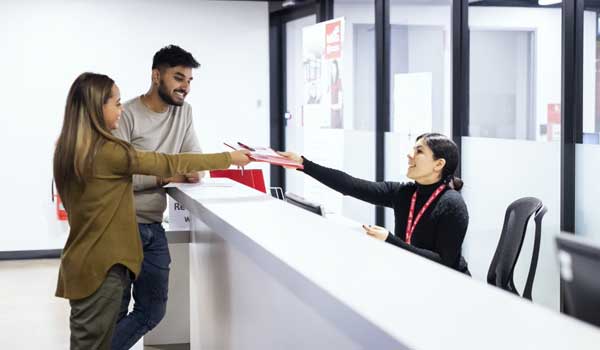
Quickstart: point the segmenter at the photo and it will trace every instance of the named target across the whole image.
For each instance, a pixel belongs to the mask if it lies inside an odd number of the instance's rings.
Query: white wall
[[[0,251],[62,248],[67,234],[67,225],[57,221],[50,198],[53,147],[61,127],[63,110],[68,88],[77,75],[84,71],[93,71],[107,74],[117,81],[124,101],[145,92],[149,86],[152,56],[160,48],[168,44],[177,44],[191,52],[202,65],[194,74],[192,90],[187,100],[193,106],[196,131],[203,148],[208,152],[223,151],[222,140],[246,140],[249,144],[269,144],[268,4],[263,2],[160,0],[111,1],[43,1],[0,2],[0,66],[4,67],[0,94],[3,106],[0,119],[6,131],[0,141],[0,152],[5,171],[0,174],[0,180],[4,185],[3,201],[0,205],[5,221],[0,241]]]

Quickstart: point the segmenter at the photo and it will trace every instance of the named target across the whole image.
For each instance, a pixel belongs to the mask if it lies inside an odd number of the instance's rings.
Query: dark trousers
[[[122,265],[114,265],[109,271],[105,279],[99,288],[91,295],[85,298],[76,300],[70,300],[71,311],[70,318],[70,346],[71,350],[83,350],[110,349],[112,340],[113,332],[121,304],[123,291],[129,283],[129,270]]]
[[[171,260],[166,237],[164,229],[160,223],[138,225],[143,246],[144,256],[141,271],[137,279],[127,286],[122,294],[121,308],[118,317],[112,344],[112,350],[129,349],[145,334],[152,329],[161,321],[165,314],[168,294],[169,267]],[[128,308],[133,290],[134,310],[128,314]]]

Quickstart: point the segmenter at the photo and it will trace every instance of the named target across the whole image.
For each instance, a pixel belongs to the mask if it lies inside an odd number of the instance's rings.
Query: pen
[[[236,150],[237,150],[237,149],[230,145],[224,142],[224,145],[231,148],[231,149]]]
[[[237,142],[238,145],[250,151],[254,151],[256,150],[240,142]]]

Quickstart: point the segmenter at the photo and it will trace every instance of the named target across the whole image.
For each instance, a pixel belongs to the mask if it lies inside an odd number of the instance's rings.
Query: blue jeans
[[[164,229],[160,223],[138,225],[144,253],[141,271],[137,279],[131,283],[125,289],[112,341],[112,350],[130,349],[142,336],[152,329],[161,321],[165,314],[168,294],[169,266],[171,260],[166,237]],[[131,295],[131,289],[133,289],[134,306],[133,311],[127,314]]]

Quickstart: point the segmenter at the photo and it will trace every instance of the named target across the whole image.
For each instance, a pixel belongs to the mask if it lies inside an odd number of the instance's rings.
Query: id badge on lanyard
[[[414,223],[413,220],[414,212],[417,195],[417,190],[413,193],[410,206],[406,228],[406,243],[411,244],[412,235],[417,224],[420,220],[422,216],[431,204],[441,193],[445,188],[447,184],[442,184],[434,191],[425,204],[421,209],[414,220]]]

